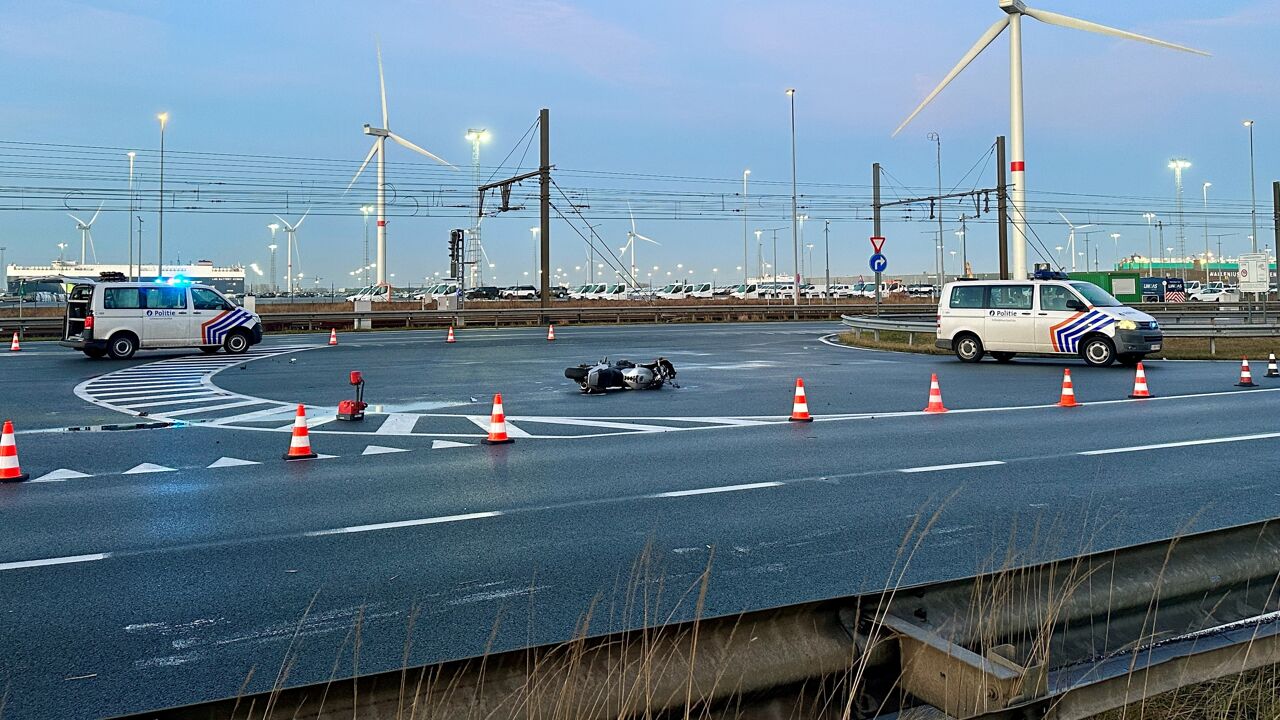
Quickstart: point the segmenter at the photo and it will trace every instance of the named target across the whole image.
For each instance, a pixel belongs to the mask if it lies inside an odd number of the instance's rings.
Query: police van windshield
[[[1121,302],[1104,290],[1096,285],[1086,282],[1070,282],[1071,287],[1083,296],[1090,305],[1097,307],[1119,307],[1124,305]]]

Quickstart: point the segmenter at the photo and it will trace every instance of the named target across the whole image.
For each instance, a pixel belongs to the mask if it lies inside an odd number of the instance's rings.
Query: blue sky
[[[483,165],[505,156],[544,106],[552,109],[552,150],[563,187],[650,190],[670,199],[684,190],[733,194],[747,166],[754,186],[781,194],[791,177],[786,87],[797,87],[798,165],[802,191],[826,184],[865,186],[874,160],[907,186],[935,184],[933,130],[942,135],[943,183],[950,190],[1008,127],[1008,43],[1001,37],[896,139],[889,134],[1002,11],[990,1],[642,3],[481,0],[362,4],[346,2],[50,2],[4,2],[0,58],[12,79],[0,110],[0,140],[154,150],[158,143],[155,112],[171,111],[167,150],[344,160],[317,181],[341,186],[369,148],[360,125],[378,120],[375,36],[383,46],[392,129],[459,165],[470,164],[465,128],[486,126],[493,134]],[[1280,101],[1274,87],[1280,12],[1279,2],[1045,2],[1039,7],[1209,50],[1214,57],[1202,58],[1028,21],[1024,22],[1028,190],[1100,196],[1075,200],[1074,222],[1100,221],[1106,233],[1121,232],[1120,252],[1146,251],[1146,230],[1138,209],[1123,216],[1088,213],[1114,205],[1110,197],[1148,198],[1154,212],[1172,213],[1174,191],[1168,158],[1183,155],[1194,163],[1185,176],[1187,208],[1201,206],[1201,183],[1211,181],[1210,233],[1236,232],[1223,243],[1228,255],[1242,250],[1248,230],[1248,143],[1241,119],[1254,117],[1261,224],[1270,229],[1270,181],[1280,174]],[[711,219],[672,220],[657,202],[641,211],[641,232],[663,242],[642,248],[641,266],[683,264],[708,280],[713,265],[726,277],[742,262],[742,219],[728,212]],[[270,214],[166,213],[166,255],[265,265]],[[363,182],[351,194],[350,214],[316,214],[299,232],[306,274],[342,284],[361,259]],[[445,268],[447,229],[465,224],[455,217],[394,218],[389,227],[391,267],[399,284]],[[19,265],[48,261],[60,241],[79,245],[73,222],[59,211],[13,209],[0,212],[0,242]],[[485,242],[501,283],[515,283],[530,264],[528,215],[486,219]],[[900,212],[885,227],[892,271],[919,272],[933,267],[930,223],[900,221]],[[869,222],[840,220],[831,225],[832,272],[845,275],[865,272]],[[94,229],[101,258],[124,260],[128,214],[111,202]],[[994,228],[983,219],[969,227],[969,258],[979,272],[995,269]],[[552,266],[581,265],[585,250],[578,236],[556,223]],[[626,216],[602,208],[591,220],[616,249],[626,240]],[[400,164],[429,174],[429,161],[392,146],[390,181]],[[49,183],[0,168],[10,208],[18,188]],[[123,185],[128,165],[121,161],[118,180],[62,178],[57,187]],[[1067,234],[1061,224],[1037,226],[1048,247],[1063,243]],[[749,228],[785,226],[786,215],[758,211]],[[1202,248],[1203,216],[1193,215],[1187,245]],[[720,179],[726,182],[642,181],[644,175]],[[569,170],[629,173],[615,178],[570,175]],[[810,222],[805,241],[821,244],[821,223]],[[952,247],[956,207],[947,209],[947,246]],[[154,241],[152,216],[145,224],[149,249]],[[865,195],[865,188],[823,189]]]

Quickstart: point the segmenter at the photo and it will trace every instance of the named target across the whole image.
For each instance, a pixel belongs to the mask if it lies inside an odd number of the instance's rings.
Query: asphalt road
[[[1146,366],[1154,400],[1128,401],[1132,373],[1070,363],[1081,408],[1055,408],[1063,363],[1045,360],[962,365],[952,359],[855,350],[821,343],[831,325],[780,324],[559,329],[553,344],[538,330],[466,330],[452,346],[438,332],[347,334],[331,349],[320,336],[271,337],[254,360],[229,365],[191,354],[151,354],[117,365],[36,343],[0,360],[0,413],[15,420],[23,469],[42,481],[0,487],[0,680],[7,688],[4,718],[95,717],[204,700],[268,688],[289,660],[288,684],[397,668],[407,650],[412,664],[479,653],[569,638],[589,612],[592,633],[693,613],[691,589],[709,563],[712,577],[705,612],[720,614],[959,576],[1002,565],[1011,553],[1026,562],[1273,517],[1280,508],[1272,467],[1280,460],[1280,382],[1259,377],[1259,389],[1236,389],[1236,363],[1152,362]],[[680,389],[583,397],[562,375],[564,367],[606,356],[646,360],[660,354],[676,363]],[[358,427],[327,421],[353,368],[367,377],[367,399],[383,408]],[[289,410],[298,402],[310,409],[313,447],[332,458],[284,464]],[[518,442],[497,448],[477,444],[493,392],[501,392]],[[795,377],[804,376],[815,423],[786,423]],[[948,415],[923,415],[930,372],[938,372]],[[149,430],[63,430],[141,421],[168,426]]]

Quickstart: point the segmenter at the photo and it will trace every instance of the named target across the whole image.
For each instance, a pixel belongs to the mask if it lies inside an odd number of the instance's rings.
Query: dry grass
[[[1207,683],[1180,688],[1097,716],[1095,720],[1280,720],[1280,666],[1269,666]]]

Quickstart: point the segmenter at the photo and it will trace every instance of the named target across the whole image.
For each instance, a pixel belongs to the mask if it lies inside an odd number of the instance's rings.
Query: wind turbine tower
[[[378,45],[377,51],[382,127],[375,128],[368,124],[363,125],[363,133],[375,138],[372,146],[344,192],[349,191],[376,154],[377,158],[377,180],[375,207],[376,211],[376,270],[377,286],[390,288],[387,281],[386,206],[385,141],[389,138],[400,145],[456,170],[455,166],[391,131],[389,127],[385,83],[380,47]]]
[[[81,247],[80,265],[86,264],[86,248],[91,252],[95,263],[97,262],[96,249],[93,245],[91,227],[98,217],[104,204],[100,203],[100,206],[91,218],[87,223],[78,217],[68,212],[67,215],[77,222],[76,228],[81,234]]]
[[[1208,56],[1209,53],[1146,36],[1027,6],[1022,0],[998,0],[999,7],[1005,14],[982,35],[943,79],[894,132],[895,137],[953,80],[1005,30],[1009,29],[1010,59],[1010,166],[1011,178],[1010,205],[1014,231],[1012,239],[1012,272],[1014,279],[1025,279],[1027,275],[1027,231],[1024,138],[1022,53],[1022,18],[1026,16],[1047,24],[1147,43],[1175,50]]]
[[[283,224],[287,236],[286,253],[287,291],[290,298],[294,295],[296,279],[293,272],[293,260],[295,252],[299,251],[296,242],[296,232],[309,213],[309,208],[296,223],[290,224],[278,215],[274,216]],[[299,254],[299,266],[300,264],[300,251]]]

